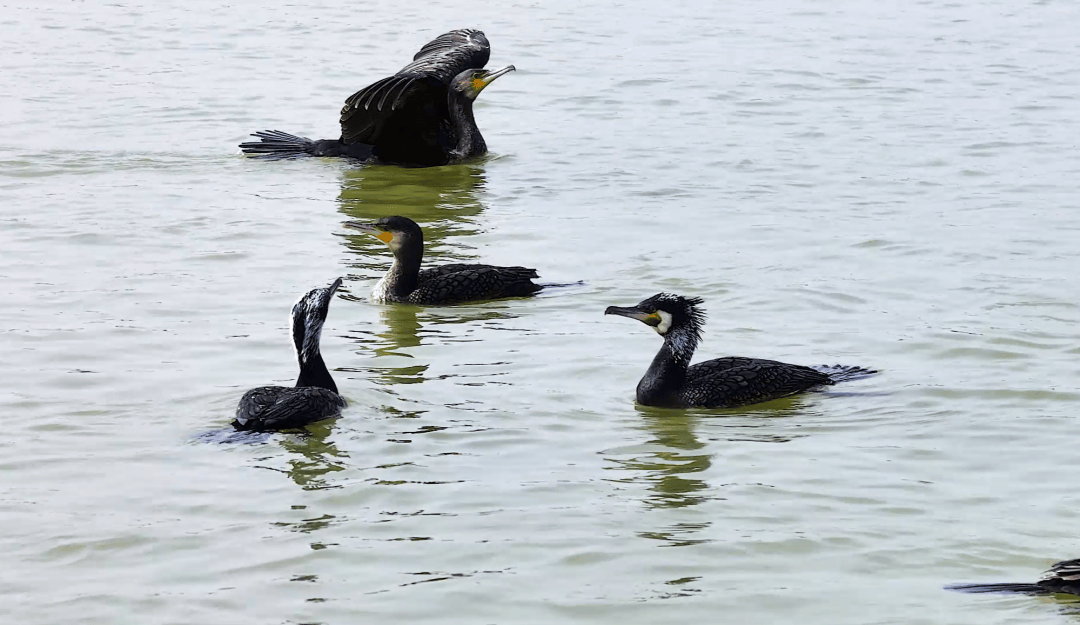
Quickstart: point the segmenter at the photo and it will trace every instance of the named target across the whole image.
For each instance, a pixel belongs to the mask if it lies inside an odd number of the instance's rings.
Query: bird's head
[[[464,70],[455,76],[450,85],[451,90],[460,93],[470,100],[475,100],[482,90],[500,76],[515,70],[515,66],[511,65],[498,70],[488,70],[477,68]]]
[[[666,337],[673,330],[688,328],[696,339],[700,339],[706,313],[698,307],[704,300],[696,297],[685,297],[668,293],[659,293],[630,307],[609,306],[604,314],[612,314],[636,319],[651,327],[659,334]]]
[[[373,223],[369,223],[357,221],[346,221],[343,226],[371,234],[388,245],[395,254],[407,241],[419,240],[422,244],[423,238],[422,230],[413,220],[402,216],[392,216],[382,218]]]
[[[313,289],[299,299],[292,309],[291,328],[294,344],[299,361],[303,363],[319,353],[319,343],[322,328],[328,313],[328,309],[333,296],[342,283],[340,276],[329,287]]]

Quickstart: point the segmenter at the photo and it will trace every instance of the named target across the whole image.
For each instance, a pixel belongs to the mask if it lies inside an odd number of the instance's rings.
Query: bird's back
[[[740,357],[725,357],[694,364],[687,369],[687,381],[682,394],[687,405],[703,407],[728,407],[762,402],[783,397],[804,391],[814,387],[833,383],[828,375],[808,367],[764,359]]]
[[[291,387],[269,386],[252,389],[245,393],[238,405],[233,426],[243,430],[270,430],[298,428],[311,423],[337,415],[346,405],[344,398],[334,391],[320,387]]]
[[[448,304],[531,295],[543,287],[532,282],[538,276],[535,269],[516,266],[512,267],[503,267],[481,264],[449,264],[423,270],[419,273],[416,288],[408,297],[408,302],[425,305]]]

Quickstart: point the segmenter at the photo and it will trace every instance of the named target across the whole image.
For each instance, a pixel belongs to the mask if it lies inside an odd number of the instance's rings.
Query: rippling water
[[[4,299],[0,447],[0,617],[11,623],[823,623],[1076,623],[1078,607],[1060,599],[958,594],[941,590],[950,581],[1031,581],[1055,560],[1079,556],[1072,442],[1080,406],[1077,251],[1080,165],[1080,7],[1067,3],[680,2],[654,5],[325,3],[312,7],[196,2],[181,6],[55,2],[6,4],[0,46],[0,276]],[[364,168],[332,160],[260,162],[236,154],[248,132],[270,127],[318,138],[334,137],[339,104],[354,90],[397,70],[431,36],[465,25],[482,28],[493,43],[492,66],[518,66],[481,95],[476,112],[492,153],[480,163],[432,169]],[[704,297],[709,317],[698,358],[734,354],[880,368],[880,375],[822,392],[743,409],[674,411],[634,407],[633,389],[660,342],[645,326],[601,314],[607,305],[629,305],[661,290]],[[342,220],[406,214],[425,226],[430,261],[478,260],[537,267],[546,283],[583,283],[524,299],[446,308],[372,305],[365,296],[391,260],[385,245],[341,227]],[[339,275],[347,282],[330,310],[322,350],[351,408],[304,434],[226,435],[234,404],[247,387],[296,379],[286,316],[295,298]]]

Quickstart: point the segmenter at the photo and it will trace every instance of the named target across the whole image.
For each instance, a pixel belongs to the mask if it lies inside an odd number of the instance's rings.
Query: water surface
[[[4,306],[0,447],[0,614],[5,622],[62,623],[825,623],[1072,623],[1075,607],[1061,600],[948,593],[947,582],[1032,580],[1055,560],[1079,556],[1073,450],[1077,415],[1079,178],[1080,8],[1064,3],[827,3],[790,1],[644,5],[329,3],[313,6],[26,3],[5,6],[0,51],[0,273]],[[319,159],[263,163],[236,154],[248,132],[269,128],[329,139],[346,96],[405,64],[423,43],[450,28],[482,27],[493,44],[491,65],[519,68],[484,92],[475,109],[492,154],[479,162],[422,171]],[[880,368],[881,375],[833,389],[743,409],[674,411],[635,407],[632,392],[660,340],[640,323],[601,315],[607,305],[631,305],[661,290],[704,297],[709,318],[698,358],[733,354]],[[426,228],[430,262],[472,260],[537,267],[546,282],[584,284],[522,299],[447,308],[386,307],[365,299],[391,258],[382,243],[341,227],[342,221],[407,214]],[[296,379],[286,316],[297,296],[345,276],[324,331],[324,354],[351,408],[304,433],[218,438],[246,388]]]

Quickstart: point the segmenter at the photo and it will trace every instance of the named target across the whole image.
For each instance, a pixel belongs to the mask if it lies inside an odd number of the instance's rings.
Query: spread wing
[[[253,389],[244,394],[238,405],[234,427],[244,430],[270,430],[296,428],[339,414],[346,401],[339,395],[331,390],[319,387],[287,387],[273,386]]]
[[[687,371],[687,384],[683,393],[685,401],[691,406],[712,407],[736,406],[762,402],[794,394],[820,385],[833,384],[829,376],[812,368],[769,360],[739,357],[726,357],[703,362],[690,366]]]
[[[360,90],[348,98],[341,112],[342,139],[346,144],[356,142],[376,145],[384,141],[383,134],[387,129],[400,131],[411,123],[420,123],[426,126],[419,134],[432,134],[428,116],[444,119],[450,117],[446,108],[447,86],[458,73],[467,69],[482,68],[490,58],[490,44],[481,30],[461,29],[443,34],[423,46],[411,62],[394,75],[378,81]],[[431,111],[425,111],[425,103],[432,103],[429,107]]]
[[[418,276],[417,288],[407,297],[411,303],[428,305],[435,304],[450,304],[467,301],[485,300],[530,295],[542,288],[530,281],[538,276],[535,269],[520,267],[499,267],[481,264],[452,264],[423,270]]]

